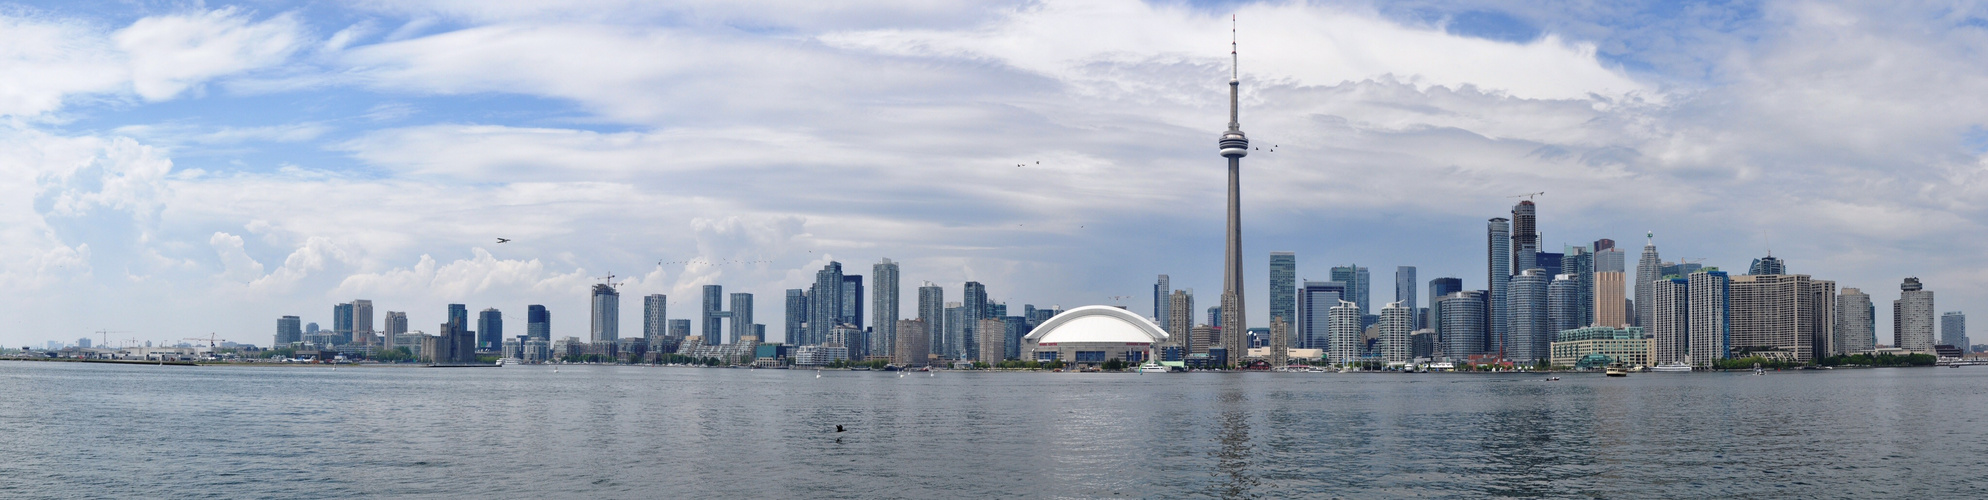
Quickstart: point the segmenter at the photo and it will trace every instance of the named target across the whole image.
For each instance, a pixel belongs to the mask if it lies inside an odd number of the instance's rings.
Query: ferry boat
[[[1606,367],[1605,375],[1609,377],[1626,377],[1628,373],[1627,369],[1619,363],[1611,364]]]
[[[1148,362],[1139,366],[1137,370],[1140,373],[1166,373],[1171,370],[1167,367],[1148,360]]]
[[[1656,365],[1651,371],[1661,373],[1675,373],[1688,372],[1692,371],[1691,366],[1685,363],[1676,361]]]

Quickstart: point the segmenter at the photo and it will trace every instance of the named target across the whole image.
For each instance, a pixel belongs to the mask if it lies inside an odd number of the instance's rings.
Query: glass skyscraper
[[[528,313],[527,335],[529,340],[534,340],[550,342],[550,327],[549,312],[543,305],[533,304],[528,306]]]
[[[618,341],[619,295],[612,285],[606,284],[595,284],[591,296],[592,307],[591,312],[592,321],[591,336],[591,342],[597,343],[606,342],[613,342]]]
[[[1297,303],[1296,258],[1294,252],[1272,252],[1269,257],[1269,291],[1268,296],[1269,320],[1274,321],[1280,318],[1288,325],[1295,325],[1297,321]],[[1287,338],[1288,345],[1302,345],[1297,338]],[[1299,334],[1295,328],[1289,328],[1288,337],[1295,337]]]
[[[1511,246],[1517,237],[1510,235],[1511,227],[1508,220],[1503,218],[1491,218],[1487,225],[1487,291],[1489,296],[1481,299],[1487,301],[1485,325],[1488,345],[1480,345],[1479,349],[1487,349],[1494,352],[1503,352],[1508,318],[1506,310],[1508,283],[1513,271],[1512,265],[1521,260],[1515,258]],[[1533,268],[1535,247],[1526,253],[1522,262],[1526,269]],[[1445,313],[1442,321],[1449,321],[1450,315]],[[1530,202],[1524,202],[1524,206],[1530,211]]]

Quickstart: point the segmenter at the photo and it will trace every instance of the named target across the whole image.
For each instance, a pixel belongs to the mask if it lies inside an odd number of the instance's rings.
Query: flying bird
[[[500,244],[509,242],[511,240],[507,238],[502,238],[500,237],[496,239],[496,243]]]

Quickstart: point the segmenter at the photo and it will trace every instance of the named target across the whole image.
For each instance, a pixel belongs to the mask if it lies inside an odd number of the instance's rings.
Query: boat
[[[1754,375],[1765,375],[1765,371],[1763,369],[1761,364],[1757,362],[1753,364],[1753,369]]]
[[[1676,361],[1659,364],[1649,371],[1660,373],[1673,373],[1688,372],[1692,371],[1692,367],[1685,363]]]
[[[1628,373],[1627,369],[1619,363],[1611,364],[1606,367],[1605,375],[1609,377],[1626,377]]]
[[[1140,373],[1166,373],[1170,371],[1168,367],[1150,361],[1145,364],[1140,365],[1137,371]]]

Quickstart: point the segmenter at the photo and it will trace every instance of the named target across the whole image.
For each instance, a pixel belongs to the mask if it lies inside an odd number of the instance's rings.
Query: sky
[[[1612,238],[1634,258],[1650,232],[1665,261],[1687,259],[1738,271],[1769,251],[1796,272],[1870,292],[1885,326],[1903,277],[1920,277],[1944,311],[1972,311],[1988,297],[1988,64],[1988,6],[1973,2],[1141,2],[1133,0],[944,2],[411,0],[335,2],[113,0],[0,4],[0,230],[0,300],[11,318],[0,345],[91,339],[171,341],[202,335],[266,345],[284,314],[329,327],[334,303],[369,298],[378,311],[407,311],[413,329],[435,331],[450,303],[503,310],[519,335],[527,303],[551,308],[554,336],[587,337],[587,288],[610,274],[621,284],[622,335],[640,335],[641,295],[668,294],[671,318],[694,318],[701,285],[757,294],[757,321],[779,340],[784,289],[805,287],[830,259],[863,276],[883,257],[902,263],[902,314],[915,314],[917,285],[939,283],[952,301],[970,279],[1010,306],[1116,304],[1150,314],[1152,281],[1162,273],[1212,306],[1220,290],[1226,169],[1214,143],[1226,126],[1231,16],[1235,17],[1242,128],[1258,147],[1242,164],[1243,244],[1250,317],[1264,321],[1268,252],[1296,251],[1301,279],[1326,279],[1333,264],[1371,267],[1376,298],[1389,298],[1396,266],[1418,266],[1419,281],[1454,275],[1472,289],[1485,287],[1485,221],[1534,191],[1546,249]]]

